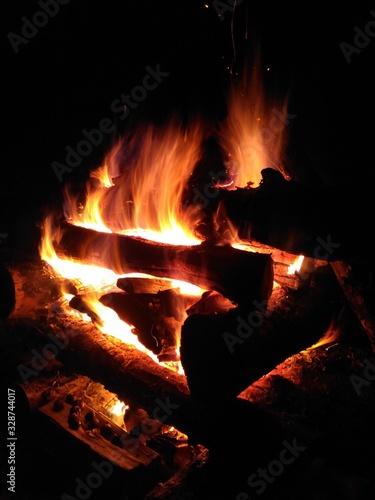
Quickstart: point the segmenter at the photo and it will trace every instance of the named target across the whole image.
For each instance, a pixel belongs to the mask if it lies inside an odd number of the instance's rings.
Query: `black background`
[[[3,2],[2,38],[4,58],[2,71],[3,123],[0,233],[11,234],[19,221],[24,221],[48,201],[60,197],[62,186],[50,165],[54,160],[64,162],[66,145],[75,147],[82,138],[81,130],[95,128],[102,118],[117,119],[110,107],[114,100],[142,82],[147,64],[154,68],[157,64],[171,75],[133,111],[125,123],[117,120],[117,133],[140,118],[161,119],[175,110],[188,115],[197,111],[209,117],[220,118],[225,114],[226,86],[230,78],[228,69],[233,63],[233,40],[237,51],[236,69],[241,69],[242,56],[255,44],[261,47],[263,69],[269,66],[272,70],[264,74],[266,89],[281,95],[289,91],[289,112],[298,115],[289,126],[288,156],[298,178],[307,182],[318,181],[328,184],[353,185],[353,200],[347,200],[355,206],[356,200],[372,194],[371,178],[374,165],[374,65],[375,43],[374,39],[347,63],[338,44],[343,41],[353,43],[355,25],[362,28],[372,19],[370,2],[253,2],[246,0],[240,1],[233,15],[226,11],[221,22],[212,3],[195,0],[128,0],[121,2],[95,2],[70,0],[28,43],[19,45],[19,53],[15,54],[7,37],[9,32],[21,34],[23,15],[30,19],[40,8],[37,2]],[[113,138],[109,137],[71,174],[66,174],[63,180],[85,179],[90,169],[99,165]]]
[[[64,162],[66,145],[74,147],[82,138],[82,129],[96,128],[102,118],[117,119],[111,111],[111,102],[142,82],[146,66],[158,65],[170,74],[124,122],[117,122],[119,135],[123,128],[145,118],[158,121],[176,110],[186,116],[199,112],[215,120],[225,116],[226,90],[230,77],[228,69],[234,62],[233,39],[237,52],[239,70],[243,54],[260,44],[266,88],[272,94],[290,94],[288,112],[297,115],[288,128],[289,138],[288,149],[289,161],[297,178],[304,182],[351,187],[351,194],[346,201],[353,209],[354,225],[358,217],[372,220],[374,210],[372,177],[375,164],[374,139],[375,95],[375,39],[358,54],[353,54],[351,65],[346,61],[339,46],[341,42],[353,43],[355,25],[362,28],[371,20],[370,10],[375,8],[370,2],[333,2],[319,0],[312,2],[266,2],[243,0],[233,14],[226,12],[221,22],[211,0],[133,0],[97,2],[72,0],[66,5],[62,5],[58,14],[15,54],[7,37],[9,32],[21,34],[23,15],[30,19],[40,8],[37,2],[7,0],[2,3],[2,133],[0,183],[0,235],[5,235],[18,247],[29,248],[31,230],[46,205],[61,198],[62,187],[51,166],[52,161]],[[99,165],[114,138],[109,136],[74,172],[63,177],[67,182],[84,180],[91,169]],[[348,232],[353,223],[348,220]],[[364,198],[366,211],[362,210]]]

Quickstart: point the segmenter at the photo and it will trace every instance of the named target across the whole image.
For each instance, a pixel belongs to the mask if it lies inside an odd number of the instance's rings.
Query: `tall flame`
[[[261,71],[261,66],[258,56],[250,72],[245,70],[241,83],[233,81],[230,91],[228,106],[228,113],[218,132],[223,150],[227,156],[227,167],[233,178],[233,188],[240,187],[246,187],[250,184],[256,187],[261,182],[261,170],[268,167],[274,168],[283,171],[281,160],[284,150],[286,126],[286,102],[276,104],[272,107],[266,99]]]
[[[85,193],[76,194],[68,184],[65,189],[64,211],[66,219],[72,223],[102,232],[117,232],[158,242],[179,245],[197,245],[202,242],[194,233],[203,216],[199,205],[185,203],[190,178],[202,156],[203,144],[208,134],[203,120],[194,120],[186,125],[175,116],[168,123],[161,126],[145,124],[126,134],[115,144],[106,156],[102,165],[91,173],[86,185]],[[258,185],[262,179],[261,171],[268,166],[283,171],[282,158],[285,141],[286,108],[285,103],[276,105],[273,109],[266,101],[258,59],[250,75],[246,73],[241,85],[232,84],[229,100],[227,116],[217,132],[221,147],[226,156],[226,165],[230,178],[225,185],[226,189]],[[115,312],[99,301],[102,292],[115,287],[119,275],[107,269],[59,258],[55,253],[54,241],[60,238],[59,229],[52,226],[52,217],[48,217],[44,224],[40,249],[41,258],[50,264],[58,275],[72,280],[85,289],[86,305],[99,319],[97,326],[100,330],[135,346],[157,362],[157,356],[142,345],[133,333],[133,328],[122,321]],[[214,218],[222,241],[252,252],[250,243],[240,241],[235,226],[229,222],[224,209],[220,204]],[[182,294],[198,296],[204,291],[183,282],[171,282],[171,286],[178,286]],[[183,373],[181,362],[174,368]]]
[[[204,135],[204,126],[198,121],[185,127],[174,117],[168,124],[160,127],[150,124],[142,126],[136,131],[122,137],[107,156],[102,166],[92,173],[86,187],[86,200],[82,202],[67,189],[65,195],[65,215],[75,224],[93,228],[99,231],[115,231],[156,241],[172,244],[198,245],[200,241],[193,233],[200,216],[198,206],[191,206],[182,210],[184,193],[189,179],[201,155],[202,142]]]

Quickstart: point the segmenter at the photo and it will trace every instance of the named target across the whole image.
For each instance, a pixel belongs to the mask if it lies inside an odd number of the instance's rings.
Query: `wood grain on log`
[[[152,275],[158,277],[187,281],[207,290],[214,290],[237,303],[245,305],[251,304],[255,300],[267,300],[271,295],[273,284],[273,263],[271,255],[251,252],[244,252],[228,245],[219,246],[208,243],[188,247],[159,244],[114,233],[103,233],[80,227],[64,224],[63,229],[63,236],[57,247],[58,253],[87,263],[98,264],[107,267],[120,274],[138,272]]]

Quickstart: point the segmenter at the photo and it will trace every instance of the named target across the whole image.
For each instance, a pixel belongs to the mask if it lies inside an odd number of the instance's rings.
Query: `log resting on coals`
[[[196,246],[178,246],[155,243],[115,233],[103,233],[65,223],[62,227],[63,233],[61,240],[56,246],[56,250],[59,255],[63,254],[73,259],[109,268],[119,274],[132,273],[142,273],[164,278],[175,279],[190,282],[204,289],[217,291],[227,298],[238,304],[246,305],[250,304],[255,300],[268,300],[272,292],[273,280],[273,262],[271,256],[267,254],[255,253],[238,250],[228,245],[218,246],[206,242]]]
[[[279,288],[274,291],[268,305],[268,311],[260,302],[251,310],[237,308],[224,314],[193,314],[186,319],[182,327],[180,352],[181,360],[192,396],[199,400],[206,401],[228,400],[237,396],[247,387],[266,374],[287,358],[317,343],[330,327],[332,319],[342,307],[343,296],[334,274],[318,270],[314,277],[314,285],[303,292],[292,292]]]
[[[216,213],[219,203],[230,221],[238,231],[239,237],[244,240],[253,240],[297,255],[302,254],[309,257],[329,261],[345,260],[350,261],[371,262],[373,253],[370,232],[375,211],[371,204],[372,196],[362,192],[360,198],[354,198],[354,190],[350,188],[323,186],[319,184],[304,184],[293,181],[287,181],[278,171],[268,168],[262,171],[262,181],[258,188],[239,188],[230,191],[221,189],[217,197],[205,208],[206,216],[204,228],[211,227],[212,216]]]

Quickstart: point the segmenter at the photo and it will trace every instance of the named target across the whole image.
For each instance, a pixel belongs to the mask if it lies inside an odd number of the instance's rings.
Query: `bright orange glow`
[[[86,294],[83,300],[89,309],[95,313],[99,318],[100,316],[101,324],[96,325],[99,330],[120,340],[125,343],[132,345],[149,356],[157,362],[157,356],[151,351],[145,348],[136,335],[132,333],[132,326],[127,324],[119,318],[116,312],[112,309],[102,304],[94,294],[91,296]]]
[[[172,280],[171,282],[172,288],[176,288],[179,289],[180,293],[183,295],[195,297],[200,297],[205,291],[205,290],[197,286],[190,283],[178,280]]]
[[[258,58],[250,71],[245,72],[243,80],[240,84],[233,83],[230,92],[227,116],[219,131],[220,143],[227,156],[227,168],[233,178],[233,190],[237,187],[246,187],[250,184],[256,188],[261,182],[261,170],[268,167],[283,171],[281,159],[283,154],[285,143],[286,121],[283,117],[287,114],[285,103],[276,103],[273,107],[266,99],[263,81],[261,75],[261,66]]]
[[[95,313],[102,320],[95,325],[99,330],[137,348],[158,363],[169,368],[178,373],[185,374],[180,362],[159,362],[157,356],[143,345],[132,331],[133,327],[120,319],[114,310],[103,305],[99,300],[102,294],[115,288],[118,278],[132,277],[153,278],[153,276],[136,273],[119,275],[106,268],[83,264],[72,260],[59,258],[56,253],[53,244],[54,240],[58,241],[60,234],[58,228],[53,225],[52,217],[48,216],[42,228],[42,236],[39,250],[41,259],[49,264],[57,276],[70,280],[80,289],[85,289],[85,294],[83,300],[86,304],[88,309]],[[187,295],[199,296],[205,291],[191,284],[181,281],[164,279],[172,287],[178,288]],[[93,321],[88,314],[69,308],[69,313],[78,317],[87,322]],[[73,294],[63,293],[66,306],[73,297]],[[177,346],[176,351],[179,357],[179,347]]]
[[[72,223],[101,231],[112,231],[140,237],[154,241],[178,245],[193,245],[201,243],[193,232],[200,217],[199,207],[191,205],[182,209],[184,191],[197,162],[201,156],[202,142],[204,138],[204,127],[198,122],[184,128],[177,119],[173,119],[166,125],[158,128],[153,125],[145,125],[134,133],[124,136],[108,154],[102,166],[92,173],[86,187],[86,201],[82,202],[68,188],[65,193],[65,203],[64,208],[66,216]]]
[[[332,326],[327,330],[323,336],[318,342],[307,349],[307,351],[323,346],[327,344],[331,344],[336,342],[339,339],[342,332],[341,328],[339,326],[335,326],[332,321]]]
[[[79,287],[89,287],[93,289],[102,289],[110,285],[115,285],[118,277],[113,271],[98,266],[82,264],[73,260],[59,258],[56,253],[53,245],[54,241],[58,241],[60,237],[60,233],[59,228],[53,225],[52,216],[48,216],[45,220],[42,230],[42,234],[39,251],[41,259],[48,263],[58,276],[71,280]]]
[[[117,401],[109,411],[110,411],[111,414],[116,417],[123,417],[125,413],[126,410],[130,407],[120,400],[117,400]]]
[[[257,251],[253,249],[251,245],[246,243],[247,242],[243,242],[239,243],[234,243],[233,242],[232,247],[243,251],[253,252],[255,252]]]
[[[296,259],[288,268],[287,274],[292,275],[297,273],[300,271],[304,258],[304,257],[305,256],[301,255],[296,258]]]
[[[73,224],[102,232],[115,232],[156,242],[174,245],[199,245],[201,241],[195,231],[203,216],[200,205],[184,203],[191,177],[202,155],[204,141],[208,136],[204,120],[194,120],[185,126],[177,117],[173,117],[167,124],[159,126],[147,124],[138,127],[136,131],[126,133],[111,149],[100,166],[92,172],[86,184],[84,193],[76,193],[68,184],[64,192],[64,212],[66,220]],[[229,97],[227,117],[217,132],[220,144],[224,152],[229,179],[219,186],[223,189],[260,185],[262,169],[270,167],[283,171],[282,159],[285,142],[285,102],[275,104],[274,108],[267,103],[260,74],[260,65],[257,60],[251,73],[246,74],[241,86],[233,84]],[[109,269],[62,258],[55,253],[55,244],[61,238],[60,229],[53,226],[52,217],[47,217],[43,226],[40,250],[41,258],[49,264],[58,276],[71,280],[79,290],[85,292],[81,296],[88,309],[94,313],[97,328],[104,333],[133,346],[149,356],[152,360],[181,374],[185,373],[179,360],[159,363],[158,357],[141,343],[133,332],[134,328],[120,319],[116,312],[100,303],[100,297],[116,288],[117,279],[125,277],[155,277],[137,274],[120,275]],[[235,227],[229,220],[223,206],[219,204],[214,220],[217,230],[218,239],[223,243],[245,251],[260,251],[252,248],[250,243],[241,240]],[[184,297],[200,297],[205,290],[186,282],[164,279]],[[70,313],[78,315],[86,321],[93,321],[89,315],[69,308]],[[112,411],[122,413],[126,407],[120,402]],[[179,337],[176,341],[176,359],[179,359]],[[64,294],[66,305],[73,296]],[[104,255],[99,252],[98,262]],[[103,253],[109,249],[103,248]]]

